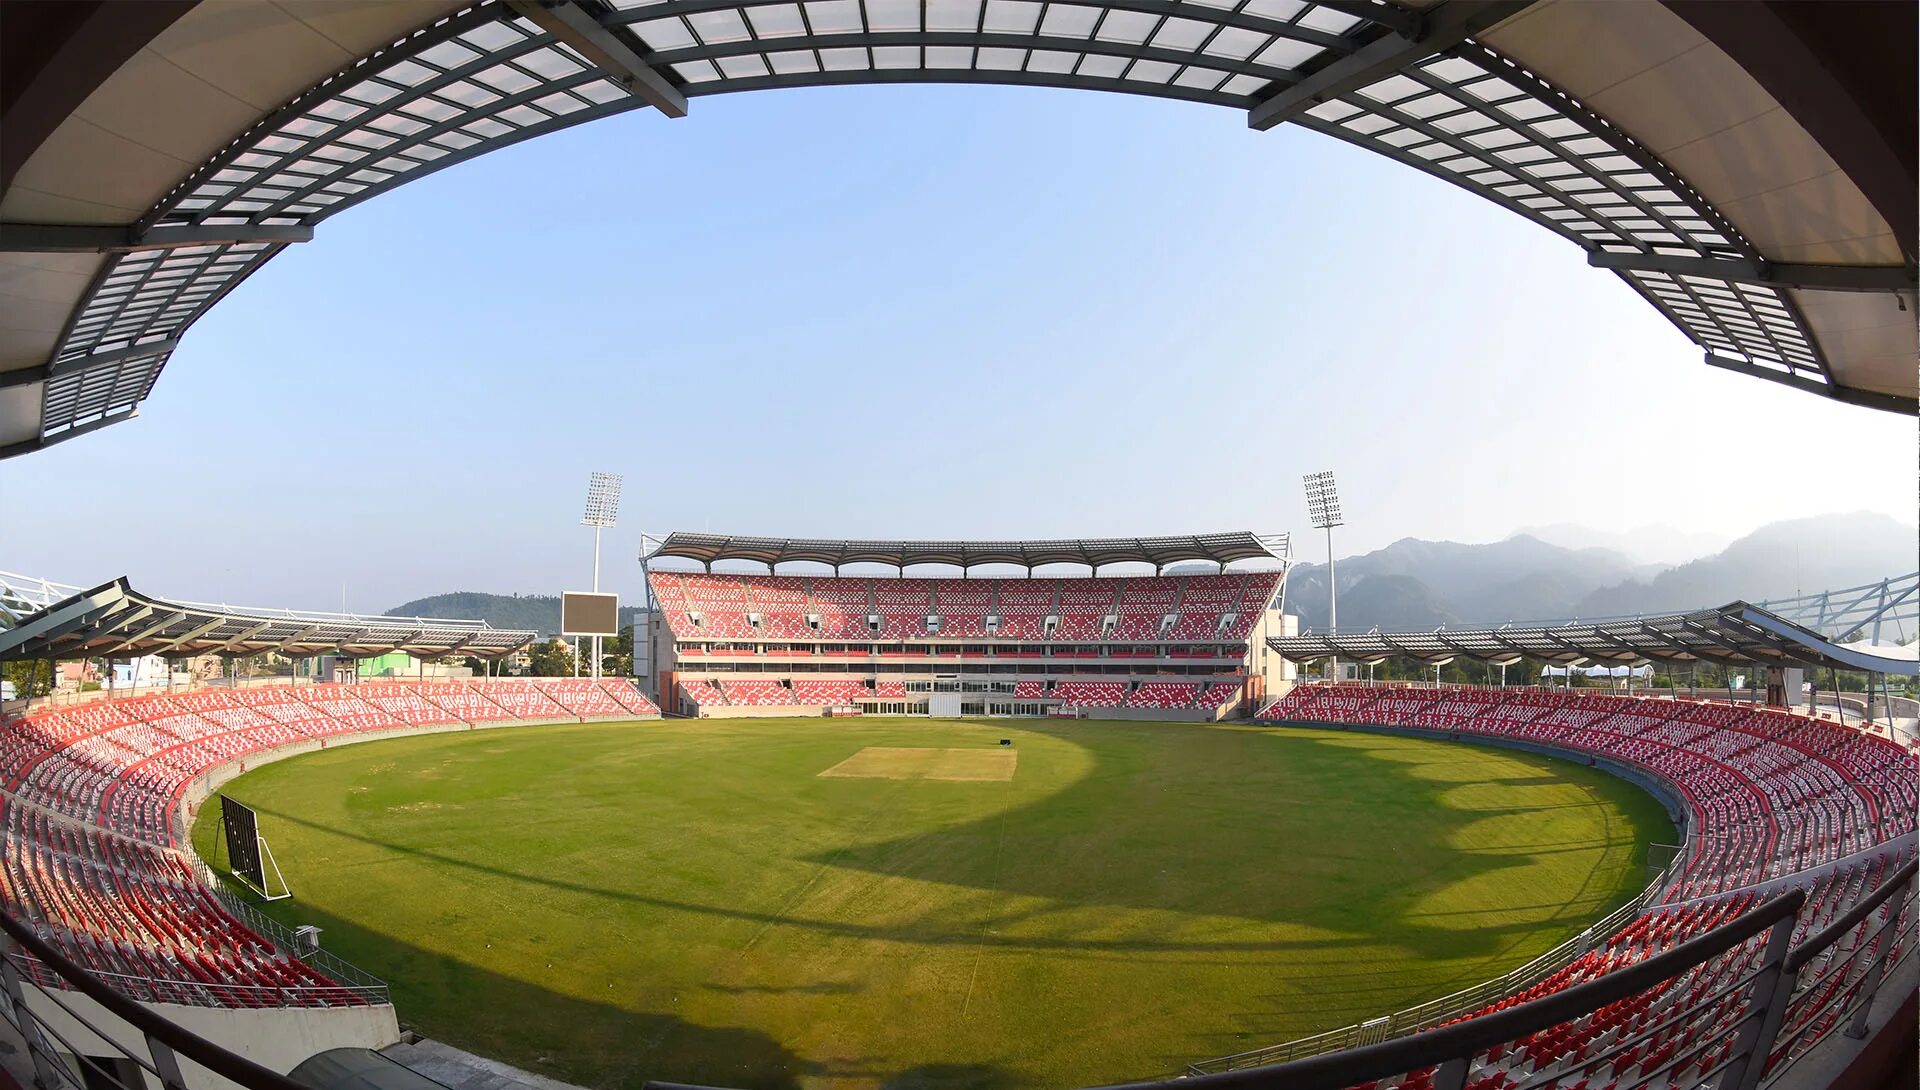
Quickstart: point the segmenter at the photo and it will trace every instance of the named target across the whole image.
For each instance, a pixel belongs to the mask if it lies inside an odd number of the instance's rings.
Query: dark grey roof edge
[[[1034,566],[1059,562],[1097,567],[1115,563],[1133,562],[1163,565],[1192,559],[1225,563],[1258,558],[1289,560],[1286,535],[1263,535],[1243,530],[1194,534],[1099,538],[978,540],[846,539],[801,538],[677,531],[649,541],[658,543],[640,556],[643,563],[662,557],[689,559],[708,565],[721,560],[743,560],[769,565],[807,561],[836,566],[853,563],[880,563],[902,568],[930,563],[964,567],[994,563]]]

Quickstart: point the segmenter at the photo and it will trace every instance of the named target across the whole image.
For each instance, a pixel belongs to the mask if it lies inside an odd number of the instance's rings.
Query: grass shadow
[[[702,1025],[670,1015],[622,1009],[616,1001],[598,1002],[575,995],[583,985],[574,967],[554,966],[551,986],[494,973],[462,960],[421,948],[306,904],[284,902],[260,906],[285,923],[311,923],[323,928],[327,948],[352,962],[379,966],[390,975],[389,985],[403,1024],[425,1035],[484,1056],[503,1058],[548,1078],[617,1090],[637,1090],[649,1078],[752,1090],[797,1090],[818,1069],[769,1035],[751,1027]],[[441,1006],[428,1000],[449,992],[470,998],[456,1019],[435,1018]],[[558,1021],[569,1029],[564,1041],[556,1041],[547,1028]],[[608,996],[617,996],[622,984],[609,982]]]
[[[1273,733],[1274,743],[1289,746],[1284,762],[1249,762],[1245,749],[1257,732],[1178,725],[1104,724],[1103,729],[1131,727],[1144,734],[1182,730],[1177,744],[1104,751],[1092,772],[1056,794],[978,821],[897,836],[815,857],[816,862],[912,880],[981,889],[1071,906],[1108,906],[1296,925],[1316,931],[1326,946],[1355,935],[1398,944],[1422,958],[1487,957],[1545,932],[1570,933],[1638,891],[1630,884],[1602,881],[1601,864],[1632,830],[1599,829],[1577,820],[1643,796],[1638,789],[1593,770],[1530,755],[1515,769],[1512,754],[1431,741],[1353,734]],[[1514,900],[1510,880],[1558,857],[1584,853],[1596,858],[1567,901]],[[1581,826],[1580,833],[1552,841],[1531,835],[1485,847],[1469,846],[1489,824],[1535,827],[1556,816]],[[1444,921],[1490,915],[1482,905],[1431,907],[1427,902],[1451,889],[1477,889],[1494,896],[1506,920],[1467,927]],[[1536,805],[1466,805],[1458,794],[1521,794],[1550,790],[1557,800]],[[1022,730],[1072,740],[1076,726],[1022,722]],[[1328,829],[1359,833],[1352,844],[1325,844]],[[1073,868],[1053,865],[1061,851],[1084,853]],[[1385,881],[1343,881],[1362,871],[1381,871]],[[1113,860],[1111,870],[1088,865],[1085,852]],[[1143,953],[1163,947],[1145,937],[1134,947]],[[1289,853],[1288,845],[1311,842],[1312,850]],[[1585,794],[1565,801],[1569,783]],[[1489,772],[1504,757],[1508,774]]]

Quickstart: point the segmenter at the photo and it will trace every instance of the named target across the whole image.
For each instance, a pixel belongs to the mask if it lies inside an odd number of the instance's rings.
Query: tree
[[[52,662],[28,660],[4,663],[0,677],[12,684],[17,698],[21,699],[48,695],[52,689],[55,671]]]
[[[562,639],[556,638],[544,644],[534,645],[529,652],[531,661],[530,672],[533,676],[556,677],[571,676],[574,670],[574,660],[571,647]]]
[[[603,646],[602,673],[608,676],[621,677],[632,675],[634,656],[635,625],[629,624],[621,627],[619,635]]]

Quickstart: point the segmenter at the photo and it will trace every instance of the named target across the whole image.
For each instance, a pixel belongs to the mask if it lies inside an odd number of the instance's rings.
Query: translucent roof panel
[[[1300,124],[1374,150],[1457,184],[1524,216],[1593,252],[1700,258],[1743,269],[1761,266],[1760,256],[1728,221],[1655,156],[1571,97],[1480,44],[1467,42],[1307,111]],[[1622,270],[1621,276],[1706,351],[1825,384],[1830,375],[1789,295],[1781,289],[1695,275]]]
[[[648,62],[672,71],[691,96],[751,88],[857,82],[978,82],[1027,83],[1148,93],[1245,108],[1263,86],[1294,83],[1315,65],[1349,54],[1383,26],[1352,11],[1371,10],[1378,19],[1398,24],[1406,14],[1387,5],[1248,2],[1221,4],[1131,0],[1094,4],[1037,3],[1026,0],[809,0],[802,2],[712,4],[671,1],[628,6],[607,22],[628,27],[646,46]]]
[[[124,578],[69,596],[16,619],[0,632],[0,661],[110,654],[163,654],[183,656],[216,652],[247,655],[271,650],[300,656],[328,653],[368,655],[400,650],[424,656],[460,653],[493,658],[508,654],[535,640],[536,632],[496,629],[482,622],[263,609],[167,600],[139,593]]]
[[[86,290],[45,367],[40,442],[0,447],[0,456],[128,415],[147,394],[185,329],[238,282],[328,216],[403,183],[511,143],[644,105],[647,85],[664,83],[667,97],[834,84],[935,82],[1028,85],[1144,94],[1259,112],[1292,90],[1313,105],[1290,119],[1465,187],[1563,236],[1617,273],[1707,353],[1708,361],[1842,397],[1821,345],[1798,308],[1796,290],[1769,282],[1762,254],[1713,205],[1648,148],[1548,80],[1468,36],[1425,37],[1452,7],[1423,5],[1420,12],[1375,0],[1102,0],[1090,4],[1024,0],[626,0],[602,5],[556,1],[528,16],[496,1],[462,8],[354,61],[248,127],[174,186],[132,226]],[[1912,410],[1913,401],[1885,393],[1880,407]],[[140,249],[150,232],[180,242]]]
[[[1865,650],[1840,645],[1822,633],[1768,610],[1743,601],[1716,608],[1653,616],[1533,626],[1390,633],[1375,631],[1269,638],[1268,647],[1289,660],[1307,662],[1334,656],[1364,663],[1400,656],[1430,663],[1446,662],[1457,656],[1508,664],[1523,656],[1546,662],[1573,665],[1584,663],[1629,664],[1652,661],[1688,663],[1705,661],[1732,664],[1802,664],[1911,676],[1920,666],[1909,654],[1893,658],[1870,646]]]

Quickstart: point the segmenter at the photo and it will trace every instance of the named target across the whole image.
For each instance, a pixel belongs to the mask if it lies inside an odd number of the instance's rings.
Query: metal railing
[[[247,903],[214,876],[196,854],[193,858],[201,870],[204,888],[212,891],[223,908],[251,930],[265,938],[277,948],[298,959],[336,983],[337,989],[350,992],[363,1002],[379,1005],[391,1003],[390,986],[384,981],[320,946],[302,949],[303,943],[293,930]]]
[[[1910,952],[1902,945],[1912,940],[1914,885],[1920,862],[1910,859],[1901,870],[1792,952],[1786,961],[1791,1001],[1770,1053],[1768,1076],[1779,1077],[1844,1023],[1844,1036],[1854,1039],[1866,1038],[1876,997],[1890,970]]]
[[[359,989],[338,985],[266,985],[210,982],[176,977],[160,977],[95,970],[89,970],[93,976],[120,994],[142,1002],[229,1009],[330,1008],[368,1005]],[[15,952],[6,955],[21,976],[44,989],[61,987],[61,977],[38,959]]]
[[[1804,893],[1796,891],[1768,901],[1747,914],[1637,964],[1515,1007],[1401,1038],[1276,1065],[1195,1077],[1183,1085],[1189,1088],[1257,1088],[1261,1090],[1334,1090],[1382,1078],[1411,1075],[1406,1083],[1438,1090],[1462,1090],[1480,1058],[1482,1067],[1510,1059],[1508,1069],[1522,1087],[1554,1085],[1560,1079],[1579,1079],[1577,1068],[1598,1068],[1632,1049],[1649,1048],[1633,1076],[1615,1080],[1621,1089],[1667,1082],[1705,1054],[1716,1057],[1707,1075],[1743,1067],[1758,1052],[1769,1007],[1752,1000],[1775,993]],[[1767,936],[1762,963],[1755,969],[1698,996],[1688,1007],[1660,1014],[1648,1028],[1637,1028],[1582,1060],[1564,1060],[1557,1044],[1535,1048],[1534,1036],[1692,975],[1695,969],[1761,935]],[[1689,1017],[1711,1006],[1728,1009],[1732,1017],[1719,1017],[1719,1033],[1698,1034]],[[1751,1090],[1752,1084],[1738,1076],[1720,1083],[1729,1090]],[[1731,1032],[1745,1041],[1720,1056],[1717,1051]],[[1689,1044],[1667,1051],[1677,1029]],[[1154,1085],[1135,1082],[1128,1090]]]
[[[1713,1085],[1719,1090],[1752,1090],[1765,1079],[1777,1079],[1838,1028],[1854,1039],[1866,1037],[1878,990],[1893,966],[1908,956],[1917,861],[1910,860],[1826,927],[1791,946],[1806,895],[1798,889],[1774,898],[1746,914],[1640,963],[1519,1006],[1418,1033],[1275,1064],[1195,1075],[1182,1087],[1263,1090],[1333,1090],[1384,1078],[1431,1090],[1461,1090],[1469,1076],[1503,1070],[1520,1090],[1572,1084],[1590,1078],[1627,1090],[1639,1087]],[[1617,1022],[1588,1039],[1550,1032],[1665,987],[1674,1000],[1670,1005],[1647,1005],[1644,1020]],[[1739,948],[1765,933],[1756,961],[1738,956]],[[1722,958],[1720,978],[1710,970]]]
[[[1302,1038],[1189,1064],[1185,1074],[1195,1076],[1274,1064],[1374,1043],[1426,1029],[1471,1013],[1537,983],[1599,946],[1648,908],[1668,888],[1685,857],[1677,854],[1645,890],[1574,936],[1500,976],[1390,1014]]]
[[[391,1005],[391,992],[388,983],[319,946],[304,943],[292,929],[259,911],[233,892],[198,855],[184,851],[180,855],[194,870],[201,889],[214,897],[225,912],[280,951],[324,975],[331,983],[292,985],[264,985],[229,982],[213,982],[184,976],[160,976],[87,969],[88,973],[121,994],[140,1001],[218,1008],[336,1007],[354,1005]],[[4,955],[21,975],[44,987],[58,987],[62,978],[32,953],[15,950]]]
[[[44,1090],[88,1090],[103,1085],[145,1090],[145,1076],[151,1076],[166,1090],[188,1090],[180,1062],[182,1057],[249,1090],[307,1090],[292,1079],[198,1036],[111,988],[95,974],[71,961],[10,916],[0,912],[0,929],[14,949],[0,959],[0,1010],[25,1042],[37,1086]],[[28,1002],[30,989],[142,1072],[130,1087],[124,1074],[103,1062],[98,1043],[72,1041]],[[86,996],[137,1034],[143,1048],[120,1043],[126,1034],[96,1023],[61,996],[68,989]],[[65,985],[65,990],[22,975],[13,955],[21,951]]]

